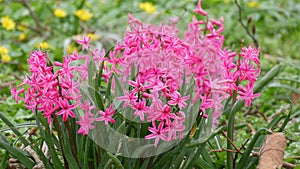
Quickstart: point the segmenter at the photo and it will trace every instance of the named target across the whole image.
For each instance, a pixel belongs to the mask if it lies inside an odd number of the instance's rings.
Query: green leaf
[[[65,127],[65,122],[63,122],[61,117],[57,118],[58,117],[55,117],[60,125],[59,125],[61,133],[62,141],[61,139],[62,144],[62,148],[64,151],[64,155],[67,161],[70,168],[74,169],[78,169],[81,167],[79,167],[77,162],[75,158],[72,153],[71,148],[70,139],[68,135],[66,125]]]
[[[14,126],[16,129],[21,128],[38,127],[37,126],[37,125],[33,123],[23,123],[19,124],[14,124]],[[11,130],[9,127],[7,127],[0,130],[1,134],[2,133],[6,131]]]
[[[88,164],[90,150],[91,146],[91,142],[89,138],[86,138],[84,152],[84,158],[83,165],[83,169],[87,169],[90,167],[88,166],[89,162]]]
[[[196,149],[191,148],[193,149],[189,149],[189,153],[190,152],[185,161],[184,162],[183,167],[181,168],[185,169],[188,169],[193,168],[194,163],[195,165],[195,161],[198,157],[199,158],[200,153],[202,152],[205,146],[205,144],[204,144],[200,145],[201,146],[194,148]]]
[[[95,86],[97,90],[99,90],[101,86],[102,77],[104,65],[104,61],[102,61],[99,71],[99,72],[96,77],[96,82]]]
[[[88,85],[89,94],[90,92],[90,97],[100,110],[104,110],[104,106],[102,97],[100,93],[98,92],[93,88],[89,86]]]
[[[16,148],[1,140],[0,141],[0,147],[4,149],[10,154],[14,156],[16,158],[24,165],[28,168],[32,168],[36,165],[35,164],[30,158],[30,157],[27,156],[24,151],[22,151]]]
[[[15,127],[6,117],[1,111],[0,113],[0,117],[3,121],[3,122],[7,124],[14,133],[18,136],[20,140],[25,146],[29,146],[39,155],[42,160],[42,161],[46,162],[44,164],[50,168],[51,168],[51,167],[48,162],[47,164],[46,161],[47,161],[45,156],[43,152],[42,152],[40,148],[37,148],[31,145],[23,136],[24,135],[20,133]],[[36,144],[35,146],[37,146]]]
[[[153,149],[153,147],[154,149],[153,144],[147,144],[145,145],[144,145],[138,148],[133,152],[133,156],[138,157],[142,155],[143,155],[144,152],[147,152],[147,149]]]
[[[189,143],[188,147],[194,147],[199,145],[203,143],[205,143],[210,140],[214,137],[219,134],[223,131],[227,131],[227,126],[224,126],[220,127],[214,131],[210,134],[204,137],[200,137],[200,138],[196,140],[192,140],[190,144]],[[235,129],[239,129],[244,127],[248,125],[246,124],[239,124],[241,125],[237,125],[233,128]]]
[[[0,163],[0,168],[7,168],[7,165],[9,157],[9,153],[6,151],[3,159],[2,160],[1,165]]]
[[[273,83],[269,85],[269,87],[274,88],[280,88],[287,89],[299,95],[300,95],[300,90],[296,88],[289,85],[286,85],[278,83]]]
[[[48,148],[49,148],[49,152],[54,164],[55,168],[59,169],[63,169],[63,165],[61,161],[60,161],[58,157],[58,153],[55,149],[53,141],[52,142],[53,137],[50,131],[49,125],[46,120],[42,115],[43,114],[38,114],[36,118],[36,121],[40,132],[43,139],[46,143]],[[44,128],[45,126],[45,130],[42,129],[41,122]]]
[[[256,142],[261,135],[264,135],[272,133],[267,129],[263,128],[262,128],[260,129],[259,129],[251,140],[249,144],[246,149],[241,158],[237,164],[236,169],[243,169],[247,164],[247,160],[251,157],[249,157],[251,152],[253,149]]]
[[[104,169],[110,169],[111,165],[113,162],[110,158],[106,163],[104,167]]]
[[[296,64],[289,62],[284,59],[280,58],[275,58],[278,60],[286,64],[296,68],[300,70],[300,66]]]
[[[278,80],[289,81],[299,83],[300,85],[300,80],[297,80],[297,77],[292,78],[282,77],[278,77],[274,79]],[[298,78],[299,78],[299,77],[298,76]]]
[[[288,114],[281,126],[279,130],[279,132],[283,132],[286,126],[290,120],[291,118],[291,111],[292,113],[293,106],[291,103],[290,106],[291,107],[289,112],[288,113]]]
[[[276,115],[278,116],[275,116],[272,120],[267,126],[268,129],[272,129],[286,116],[284,115],[285,116],[280,115]]]
[[[171,161],[171,159],[177,156],[181,150],[181,146],[184,144],[179,143],[179,145],[174,149],[168,152],[166,152],[156,157],[156,159],[155,159],[153,164],[154,164],[153,168],[158,169],[164,168],[163,167],[164,165],[168,165]]]
[[[110,77],[109,82],[107,86],[107,88],[105,98],[108,102],[109,103],[110,103],[112,98],[111,97],[111,93],[112,79],[114,75],[113,72]]]
[[[0,114],[0,120],[1,118],[3,122],[17,135],[22,143],[26,146],[30,145],[30,143],[22,136],[24,135],[20,133],[16,128],[6,117],[1,111]]]
[[[114,155],[109,152],[107,152],[108,157],[111,159],[118,169],[124,169],[123,165],[122,164],[118,158]]]
[[[180,166],[184,157],[185,156],[189,153],[188,148],[184,147],[182,147],[182,149],[180,153],[173,158],[172,163],[172,167],[170,167],[176,169],[180,168]]]
[[[95,78],[96,78],[96,74],[95,69],[96,71],[95,65],[93,61],[89,61],[88,66],[88,85],[94,87],[95,85],[94,77]]]
[[[195,161],[195,165],[200,168],[203,169],[213,169],[215,168],[201,158],[197,158]]]
[[[116,77],[118,76],[114,76],[115,81],[116,85],[117,95],[123,96],[124,94],[122,86],[118,78]]]

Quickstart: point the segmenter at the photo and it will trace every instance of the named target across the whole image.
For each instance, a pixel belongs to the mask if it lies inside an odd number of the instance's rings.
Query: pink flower
[[[47,120],[48,124],[51,124],[52,120],[53,116],[52,118],[54,112],[58,110],[59,108],[59,106],[55,104],[55,105],[50,106],[52,107],[48,107],[48,109],[44,110],[44,117],[48,119]]]
[[[260,66],[260,62],[259,57],[260,48],[257,49],[253,47],[253,44],[251,44],[247,47],[249,48],[245,47],[244,48],[243,46],[242,51],[240,54],[243,58],[251,60],[257,65]]]
[[[97,108],[96,107],[96,106],[93,105],[93,106],[90,105],[90,101],[89,100],[85,100],[84,103],[79,102],[81,103],[79,103],[81,109],[84,110],[85,114],[89,114],[88,115],[93,117],[94,115],[91,111]]]
[[[112,117],[114,114],[116,110],[113,110],[112,104],[111,103],[110,107],[105,110],[105,112],[101,111],[101,110],[97,112],[102,116],[98,118],[96,118],[96,121],[104,121],[106,126],[107,124],[108,126],[108,122],[114,123],[116,122],[115,119],[112,118]]]
[[[82,51],[86,49],[92,48],[93,47],[89,44],[91,39],[91,38],[89,35],[88,37],[84,36],[82,40],[78,40],[76,41],[77,43],[82,45]]]
[[[125,101],[124,106],[123,104],[123,108],[127,107],[129,104],[132,104],[137,101],[138,97],[134,95],[136,94],[135,93],[131,91],[129,95],[128,93],[125,89],[124,91],[123,89],[125,96],[120,96],[116,99],[118,100]]]
[[[202,16],[207,16],[207,12],[204,11],[201,6],[202,0],[199,0],[196,8],[194,11],[194,13],[204,15]]]
[[[74,50],[73,55],[69,54],[68,55],[69,58],[73,61],[80,59],[79,58],[79,56],[77,52],[75,51]]]
[[[156,125],[154,121],[152,121],[152,126],[154,127],[148,127],[148,130],[153,133],[146,136],[145,135],[145,139],[151,139],[155,138],[155,140],[154,147],[157,148],[158,143],[160,139],[166,141],[169,139],[167,138],[166,134],[169,130],[169,128],[168,127],[164,128],[163,129],[164,124],[165,123],[161,122],[160,123],[157,129],[156,130]]]
[[[168,105],[164,105],[160,111],[161,111],[160,113],[160,117],[157,119],[155,120],[165,121],[165,125],[169,126],[171,123],[171,119],[174,119],[175,118],[175,114],[171,113],[171,107]]]
[[[92,128],[96,127],[91,124],[94,122],[94,118],[90,117],[89,113],[84,113],[86,114],[82,117],[81,115],[80,117],[80,121],[75,122],[80,125],[80,127],[78,131],[78,134],[87,135],[90,129],[94,129]]]
[[[84,80],[88,77],[88,66],[89,60],[88,59],[85,61],[86,62],[80,65],[75,67],[75,70],[81,75],[81,79]]]
[[[146,101],[144,98],[143,100],[138,102],[134,105],[132,106],[132,110],[133,109],[135,110],[134,115],[135,116],[139,116],[141,121],[144,121],[144,115],[149,109],[150,108],[146,106]]]
[[[63,121],[66,122],[68,118],[68,116],[73,117],[71,118],[75,118],[75,115],[73,111],[71,110],[73,109],[77,106],[75,104],[71,105],[69,105],[69,101],[67,99],[59,98],[58,103],[60,107],[60,111],[55,114],[58,115],[62,115],[63,117]]]
[[[11,85],[10,88],[10,90],[12,95],[14,96],[14,100],[15,100],[17,104],[19,100],[23,100],[25,99],[18,96],[20,93],[24,93],[25,89],[23,87],[21,90],[17,90],[15,86],[13,89]]]
[[[134,91],[132,92],[142,91],[142,92],[146,90],[146,86],[145,88],[144,85],[141,83],[140,76],[137,76],[136,79],[136,81],[129,80],[128,83],[129,85],[135,87],[135,89],[131,91]]]
[[[178,105],[179,109],[181,110],[182,108],[187,106],[188,105],[184,102],[189,99],[190,96],[187,96],[181,97],[179,92],[176,91],[174,92],[171,94],[170,93],[171,100],[168,101],[168,104],[173,105]]]
[[[246,104],[249,108],[250,107],[252,100],[257,97],[261,95],[259,93],[253,94],[253,87],[248,84],[245,88],[241,86],[239,86],[239,90],[238,92],[239,96],[236,98],[239,100],[245,100],[245,106]]]
[[[171,124],[169,128],[168,136],[168,140],[170,141],[174,139],[177,139],[177,134],[175,133],[178,133],[179,139],[182,139],[183,137],[182,131],[185,129],[184,123],[183,125],[184,119],[183,121],[179,120],[176,117],[173,122]]]
[[[74,73],[73,75],[75,68],[75,66],[70,66],[70,64],[72,60],[66,57],[63,58],[63,63],[55,62],[54,64],[55,66],[59,66],[63,68],[57,71],[57,73],[58,73],[63,77],[68,78],[66,79],[70,79],[74,78]]]

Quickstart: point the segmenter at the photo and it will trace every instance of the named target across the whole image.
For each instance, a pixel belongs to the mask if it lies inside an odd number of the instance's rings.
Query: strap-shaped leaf
[[[30,158],[30,157],[27,156],[24,151],[22,151],[16,148],[1,140],[0,141],[0,147],[4,149],[10,154],[14,156],[16,158],[24,165],[28,168],[32,168],[36,165],[35,164]]]

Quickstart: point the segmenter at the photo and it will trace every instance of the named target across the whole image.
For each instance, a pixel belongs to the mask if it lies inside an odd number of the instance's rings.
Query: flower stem
[[[62,137],[61,132],[59,127],[59,123],[56,116],[53,117],[54,121],[54,125],[56,129],[59,139],[59,143],[61,148],[63,158],[65,166],[66,169],[69,169],[68,161],[66,159],[64,151],[64,148],[62,144]]]
[[[40,21],[35,13],[30,7],[30,5],[27,0],[21,0],[21,3],[27,8],[29,12],[37,27],[37,29],[36,29],[39,34],[43,34],[43,29],[44,29]]]
[[[71,146],[71,150],[74,157],[78,165],[78,161],[77,156],[76,154],[77,154],[74,141],[73,135],[69,124],[69,120],[65,123],[69,136],[69,138]]]

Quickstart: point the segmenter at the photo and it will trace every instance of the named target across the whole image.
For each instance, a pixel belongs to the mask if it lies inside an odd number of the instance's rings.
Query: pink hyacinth
[[[77,40],[76,42],[81,45],[82,45],[82,51],[86,49],[89,49],[93,47],[90,45],[90,42],[91,38],[89,35],[88,37],[84,36],[82,40]]]
[[[116,122],[115,119],[112,118],[113,114],[114,116],[115,110],[114,111],[112,105],[110,105],[110,107],[105,110],[105,112],[100,110],[100,111],[97,112],[100,114],[100,117],[96,118],[96,121],[104,121],[106,126],[107,124],[108,126],[108,122],[114,123]]]
[[[154,147],[158,147],[159,140],[170,141],[183,138],[183,131],[187,128],[184,124],[186,117],[191,112],[187,112],[190,104],[199,103],[203,117],[207,118],[207,110],[212,110],[214,126],[218,123],[218,118],[222,115],[224,100],[228,98],[234,93],[238,94],[237,99],[245,101],[245,105],[250,106],[253,99],[260,95],[253,93],[253,87],[260,73],[260,63],[259,56],[260,48],[256,49],[252,44],[247,47],[243,47],[239,53],[227,49],[224,45],[225,38],[222,34],[224,29],[223,18],[216,20],[198,20],[194,17],[181,37],[180,32],[176,27],[177,19],[170,20],[170,24],[153,25],[144,23],[128,13],[128,28],[122,40],[116,43],[115,47],[106,54],[104,49],[94,49],[90,43],[90,37],[84,36],[82,40],[77,40],[78,44],[82,45],[82,52],[89,52],[92,56],[75,52],[64,57],[62,62],[50,63],[47,54],[41,51],[32,51],[28,60],[30,72],[19,86],[10,88],[16,102],[23,101],[26,108],[36,111],[42,112],[50,124],[55,116],[60,116],[65,123],[70,118],[75,118],[80,127],[77,133],[85,135],[95,127],[95,122],[104,121],[105,125],[116,122],[114,115],[120,111],[113,109],[113,103],[108,101],[104,103],[108,107],[104,110],[99,110],[92,104],[92,100],[87,99],[80,92],[80,82],[85,83],[90,76],[90,63],[94,64],[95,70],[92,75],[92,79],[98,78],[108,83],[113,74],[111,97],[123,103],[123,108],[128,108],[133,115],[152,125],[148,129],[151,134],[146,135],[145,139],[155,139]],[[206,12],[201,7],[202,0],[199,0],[194,13],[207,16]],[[117,89],[117,79],[124,88],[120,96]],[[194,84],[194,90],[183,92],[183,87]],[[97,77],[101,66],[103,64],[102,77]],[[82,114],[78,118],[74,112],[75,108]]]
[[[196,8],[194,11],[194,13],[204,15],[202,16],[207,16],[207,12],[204,11],[201,6],[202,0],[199,0]]]
[[[156,130],[156,126],[155,122],[152,122],[152,126],[154,127],[149,127],[148,130],[153,133],[146,136],[145,135],[145,139],[151,139],[155,138],[154,148],[155,147],[157,147],[159,140],[162,140],[167,141],[168,139],[166,135],[166,134],[169,130],[169,128],[164,128],[164,123],[162,122],[161,121]]]
[[[76,123],[80,125],[80,127],[78,131],[78,134],[87,135],[89,131],[90,130],[95,128],[96,127],[91,124],[94,122],[94,118],[89,116],[91,115],[89,113],[85,113],[83,117],[81,116],[80,115],[80,120],[76,122]]]
[[[175,91],[174,93],[170,94],[170,96],[171,100],[167,102],[169,103],[167,104],[174,105],[178,105],[179,109],[181,110],[182,108],[187,106],[188,105],[184,102],[189,99],[190,96],[187,96],[181,97],[179,92]]]
[[[237,99],[240,100],[245,100],[245,106],[246,104],[249,108],[250,107],[252,100],[257,97],[261,95],[259,93],[253,94],[253,87],[249,84],[248,86],[247,84],[245,88],[241,86],[239,86],[239,92],[238,90],[239,95]]]

